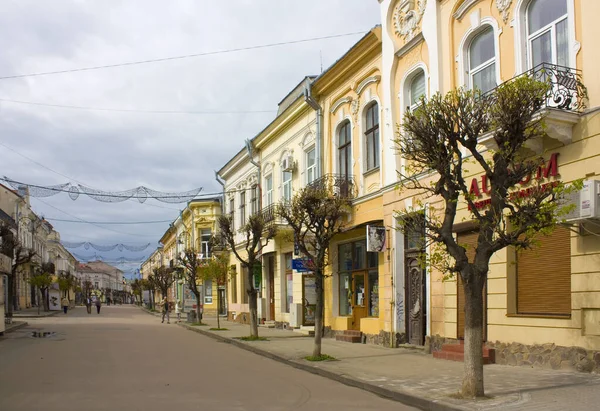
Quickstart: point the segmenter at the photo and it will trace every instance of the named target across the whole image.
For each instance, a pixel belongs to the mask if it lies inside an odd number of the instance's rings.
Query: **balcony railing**
[[[356,197],[356,185],[353,176],[340,174],[326,174],[310,183],[309,186],[317,188],[323,188],[327,190],[332,194],[351,199]]]
[[[535,67],[507,81],[511,81],[522,76],[528,76],[535,80],[547,83],[549,88],[545,98],[545,108],[554,108],[574,112],[580,112],[586,107],[587,93],[586,89],[582,81],[582,74],[580,70],[548,63],[541,63]],[[495,98],[497,89],[493,89],[483,95],[484,99],[492,103]]]
[[[265,223],[275,222],[277,216],[276,207],[278,207],[274,204],[272,204],[262,209],[261,212],[262,215]]]

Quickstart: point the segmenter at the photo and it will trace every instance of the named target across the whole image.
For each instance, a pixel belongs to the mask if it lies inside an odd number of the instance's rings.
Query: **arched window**
[[[366,155],[367,162],[366,163],[366,171],[379,167],[379,121],[378,104],[373,102],[366,110],[365,129]]]
[[[408,98],[409,106],[410,110],[413,110],[419,106],[421,97],[426,95],[426,91],[425,74],[423,70],[419,69],[413,76],[410,81],[408,89]]]
[[[352,165],[351,140],[351,129],[350,122],[346,120],[340,127],[338,133],[338,168],[339,174],[347,178],[351,174],[350,170]]]
[[[528,52],[530,68],[543,63],[549,63],[564,66],[569,66],[568,29],[568,21],[567,0],[532,0],[528,6],[526,15],[527,25]]]
[[[468,52],[469,82],[472,89],[479,88],[482,92],[486,92],[496,87],[496,62],[494,38],[494,33],[492,27],[488,27],[473,38],[469,46]]]

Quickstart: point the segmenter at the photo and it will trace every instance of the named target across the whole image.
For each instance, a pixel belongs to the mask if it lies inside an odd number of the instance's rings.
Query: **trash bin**
[[[197,322],[197,315],[196,311],[191,311],[187,312],[187,321],[188,323],[192,323]]]

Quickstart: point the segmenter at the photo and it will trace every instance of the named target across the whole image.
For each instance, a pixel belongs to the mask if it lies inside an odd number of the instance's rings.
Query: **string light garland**
[[[110,203],[119,202],[123,202],[133,198],[137,199],[140,203],[144,203],[149,197],[165,203],[182,203],[190,201],[196,197],[203,188],[198,188],[184,192],[174,193],[169,193],[157,191],[144,186],[139,186],[135,188],[123,191],[113,192],[98,190],[79,184],[76,185],[69,183],[48,186],[44,186],[20,182],[4,176],[0,180],[5,182],[16,190],[28,189],[30,196],[42,198],[56,195],[60,193],[68,193],[69,197],[74,201],[78,199],[81,193],[97,201]]]
[[[110,245],[100,245],[89,242],[75,242],[61,241],[62,245],[67,248],[77,248],[84,247],[87,251],[90,247],[98,251],[105,252],[112,251],[116,249],[120,251],[126,250],[132,252],[137,252],[142,251],[146,249],[151,246],[151,242],[143,245],[127,245],[122,243]]]

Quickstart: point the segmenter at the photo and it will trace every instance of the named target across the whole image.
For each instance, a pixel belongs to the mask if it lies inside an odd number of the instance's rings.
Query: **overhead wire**
[[[120,222],[116,222],[88,221],[72,220],[66,219],[62,219],[49,217],[45,217],[46,220],[53,221],[65,222],[74,223],[89,223],[107,225],[127,225],[148,224],[169,223],[174,220],[160,220],[150,221]]]
[[[316,41],[357,35],[366,33],[366,31],[358,31],[356,32],[346,33],[295,40],[258,45],[219,50],[183,55],[127,62],[84,67],[77,68],[43,72],[20,74],[0,76],[0,80],[15,79],[19,78],[32,77],[78,72],[137,65],[192,58],[213,55],[232,53],[243,51],[277,47],[286,45],[297,44]]]

